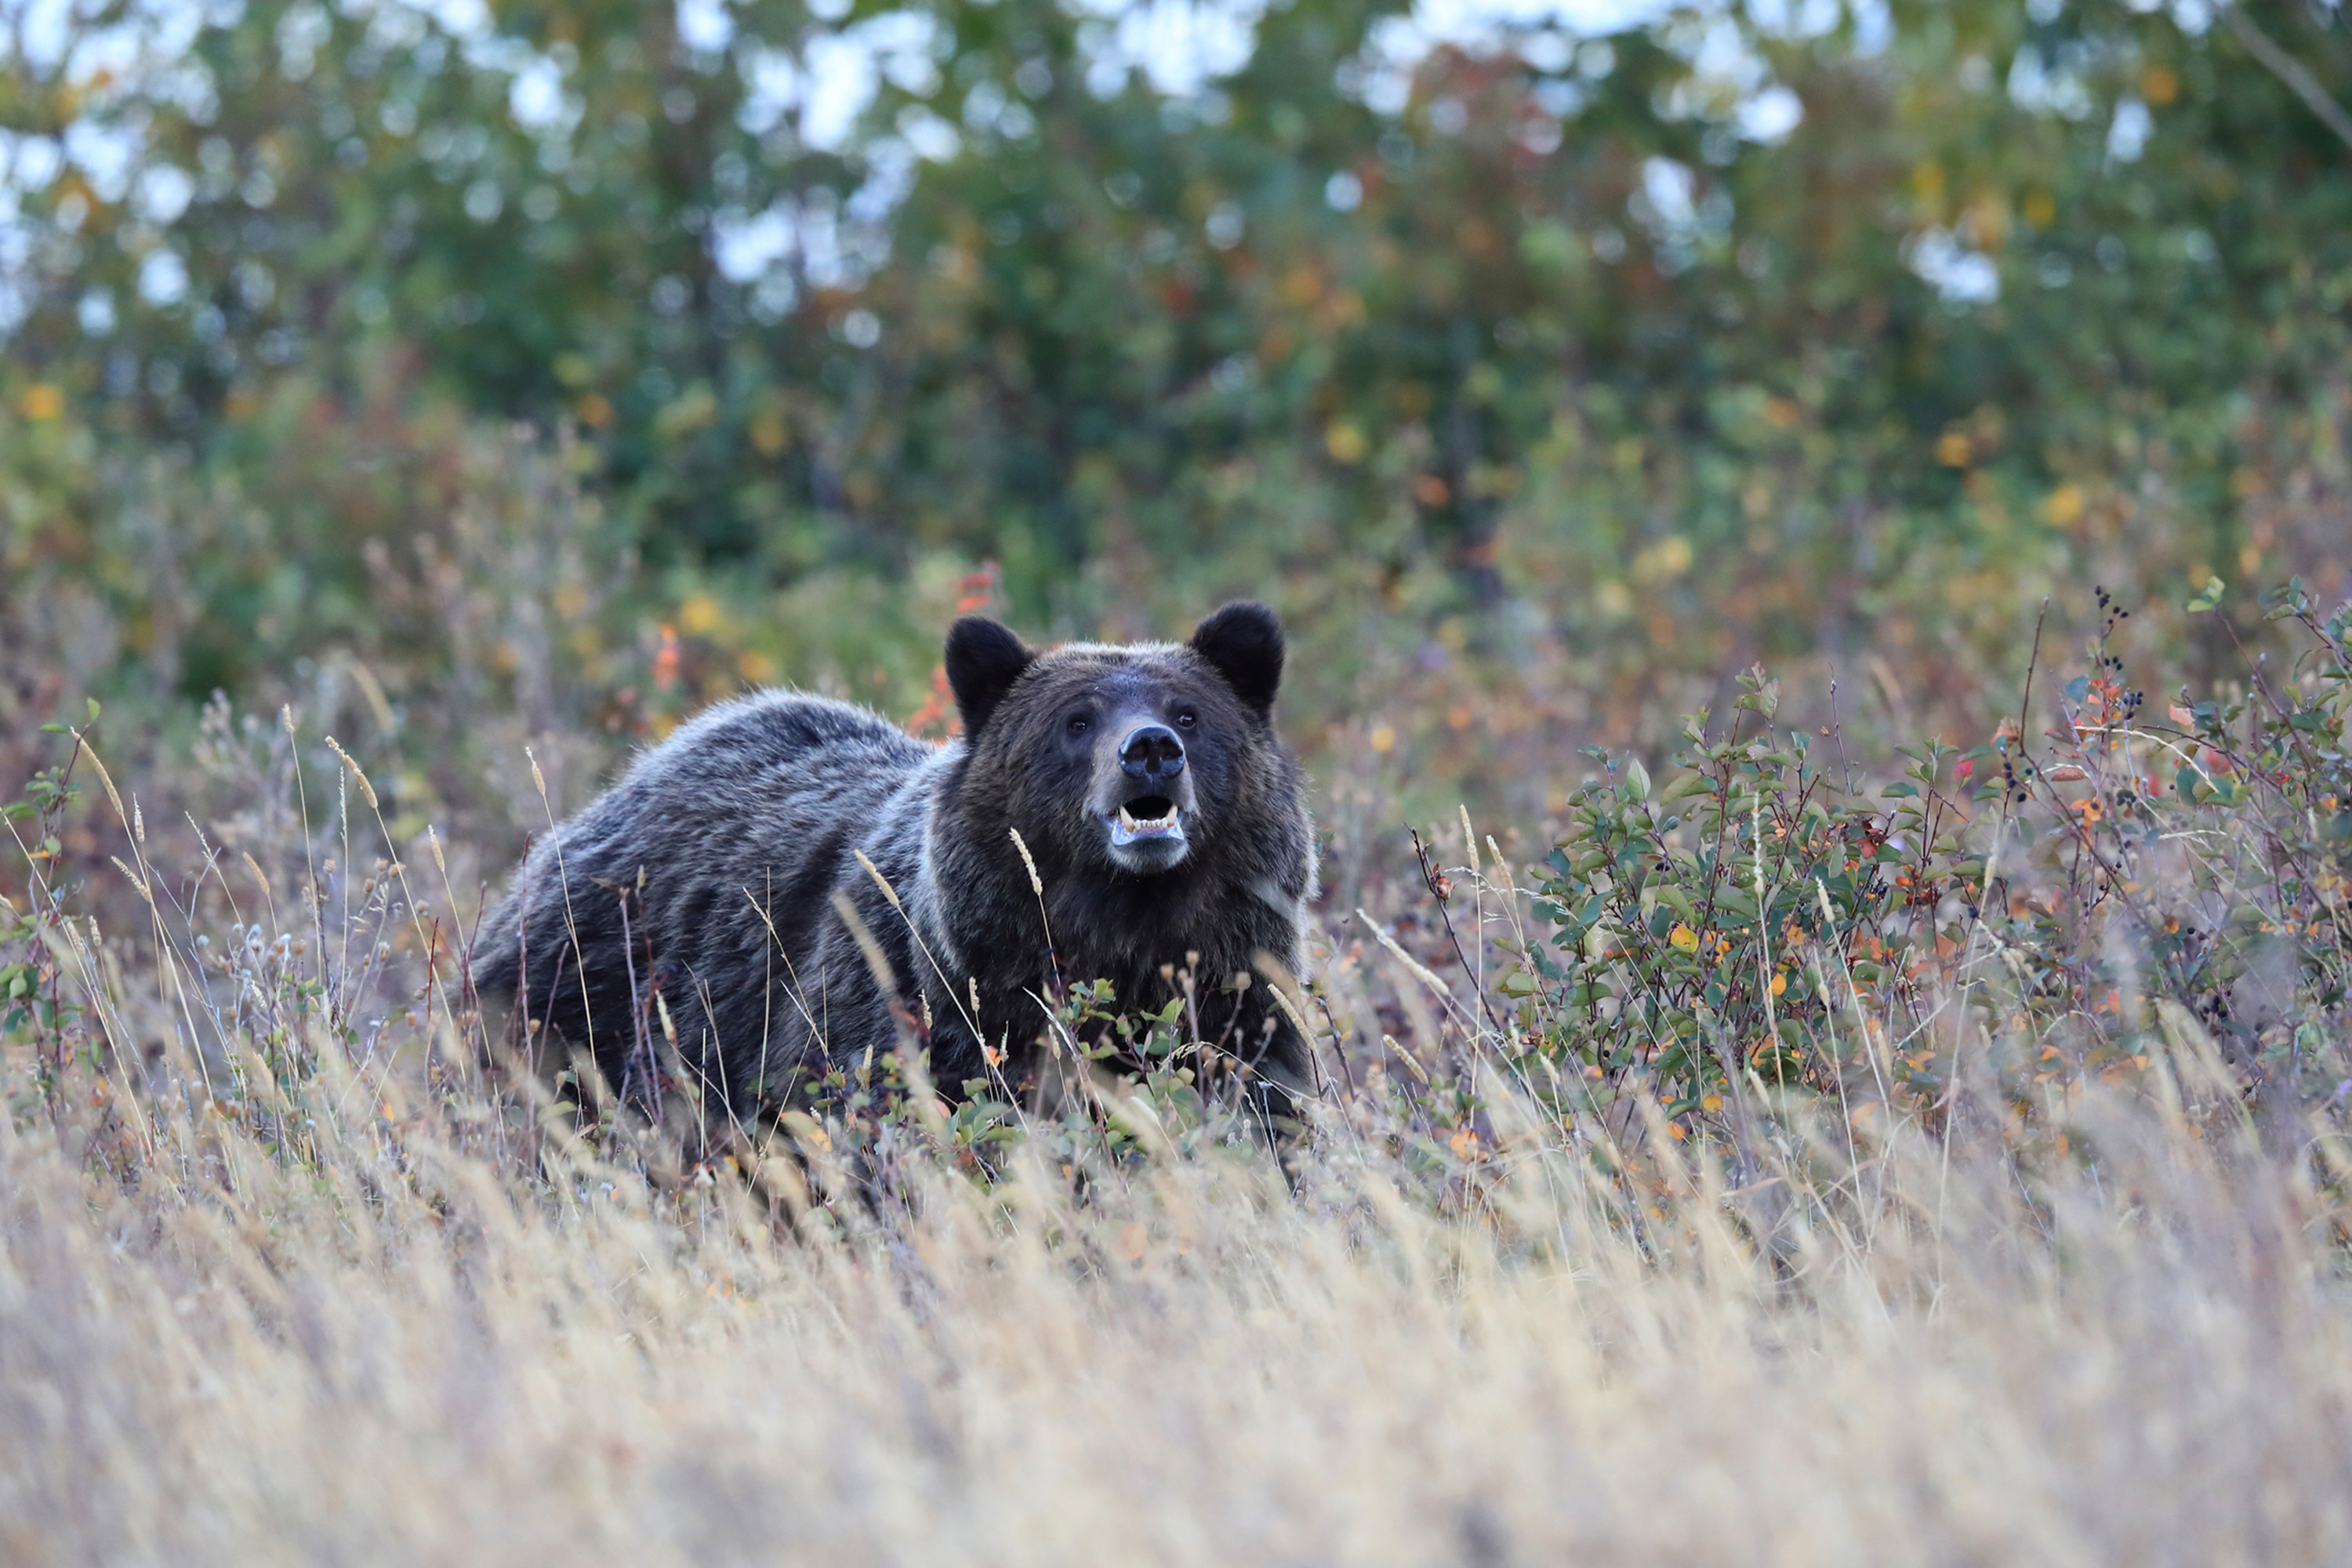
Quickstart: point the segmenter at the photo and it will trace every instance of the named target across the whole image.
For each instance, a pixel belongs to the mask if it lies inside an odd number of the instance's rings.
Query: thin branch
[[[2262,65],[2286,85],[2348,148],[2352,148],[2352,115],[2337,103],[2309,69],[2244,16],[2242,4],[2230,4],[2220,8],[2221,19],[2239,43]]]
[[[1415,827],[1410,830],[1425,886],[1438,907],[1443,922],[1465,977],[1469,980],[1488,1024],[1499,1037],[1507,1038],[1509,1033],[1499,1021],[1465,953],[1451,918],[1449,906],[1451,894],[1450,883],[1434,865]]]

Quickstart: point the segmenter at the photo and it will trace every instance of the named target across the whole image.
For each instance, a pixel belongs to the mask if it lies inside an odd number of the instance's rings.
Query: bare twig
[[[1439,908],[1441,918],[1465,974],[1468,978],[1488,1024],[1499,1037],[1507,1034],[1495,1013],[1476,973],[1469,963],[1450,915],[1451,883],[1434,865],[1416,829],[1409,829],[1425,886]]]
[[[2279,79],[2348,148],[2352,148],[2352,115],[2337,103],[2309,69],[2244,15],[2242,3],[2222,5],[2219,14],[2224,26],[2254,59]]]

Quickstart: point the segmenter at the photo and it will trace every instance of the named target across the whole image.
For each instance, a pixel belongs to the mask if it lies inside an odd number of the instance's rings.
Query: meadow
[[[1315,973],[1286,995],[1317,1041],[1324,1091],[1278,1154],[1234,1112],[1234,1071],[1169,1017],[1120,1017],[1146,1072],[1084,1064],[1089,1092],[1052,1113],[991,1091],[940,1097],[908,1040],[896,1060],[844,1063],[803,1109],[733,1133],[596,1105],[516,1066],[486,1034],[458,960],[479,903],[436,829],[401,838],[359,763],[298,724],[210,715],[203,765],[238,814],[166,835],[75,725],[10,821],[30,877],[9,893],[0,1339],[0,1517],[19,1562],[473,1561],[514,1552],[672,1561],[1889,1562],[2325,1562],[2352,1537],[2347,1222],[2346,616],[2285,590],[2272,602],[2304,658],[2256,693],[2149,714],[2094,643],[1987,745],[1858,763],[1836,733],[1783,728],[1779,687],[1759,674],[1673,769],[1599,752],[1537,853],[1508,854],[1463,810],[1425,826],[1323,917]],[[76,864],[55,830],[84,801],[109,825],[110,865]],[[1061,999],[1070,1026],[1118,1002],[1082,984]]]

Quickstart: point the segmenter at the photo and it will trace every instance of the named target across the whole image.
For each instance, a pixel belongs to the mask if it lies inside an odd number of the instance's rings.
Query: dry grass
[[[1942,1177],[1930,1145],[1885,1150],[1886,1208],[1855,1251],[1816,1233],[1773,1268],[1704,1195],[1637,1236],[1569,1163],[1533,1156],[1499,1189],[1491,1224],[1442,1219],[1399,1199],[1393,1174],[1338,1147],[1314,1159],[1298,1198],[1251,1158],[1164,1162],[1076,1207],[1061,1181],[1025,1170],[990,1197],[943,1175],[913,1183],[914,1213],[844,1206],[842,1226],[782,1223],[740,1183],[662,1194],[621,1170],[559,1166],[554,1182],[519,1184],[429,1139],[331,1138],[290,1167],[236,1133],[218,1140],[233,1180],[129,1193],[79,1173],[45,1135],[6,1134],[0,1311],[0,1540],[10,1561],[139,1563],[551,1560],[913,1562],[2329,1562],[2352,1542],[2352,1321],[2311,1192],[2278,1169],[2222,1159],[2188,1126],[2116,1109],[2103,1175],[2023,1201],[1981,1157]]]
[[[445,953],[460,915],[427,847],[360,881],[370,813],[354,781],[328,835],[261,831],[174,879],[129,851],[148,928],[103,931],[54,891],[42,917],[58,1021],[12,1036],[0,1131],[0,1561],[131,1563],[536,1561],[920,1563],[2331,1562],[2352,1553],[2352,1300],[2345,1291],[2339,1106],[2244,1112],[2242,1078],[2193,1026],[2125,1087],[2089,1078],[2042,1121],[1761,1096],[1740,1103],[1738,1147],[1676,1139],[1637,1095],[1615,1126],[1542,1109],[1475,1054],[1465,1063],[1480,1140],[1445,1151],[1399,1085],[1352,1073],[1285,1172],[1213,1121],[1163,1136],[1170,1111],[1114,1093],[1110,1112],[1151,1152],[1118,1159],[1038,1132],[983,1184],[933,1119],[887,1121],[854,1169],[812,1148],[680,1175],[650,1133],[536,1131],[530,1095],[484,1084]],[[1329,997],[1357,1034],[1394,1015],[1416,1060],[1464,1060],[1413,986],[1381,995],[1359,962]],[[1991,1060],[1963,1008],[1953,1049]]]

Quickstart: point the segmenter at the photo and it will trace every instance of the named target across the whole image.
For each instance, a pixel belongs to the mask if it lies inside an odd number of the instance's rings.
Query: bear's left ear
[[[1189,646],[1218,671],[1243,701],[1262,719],[1268,718],[1281,678],[1285,656],[1285,638],[1279,621],[1270,607],[1254,601],[1238,601],[1223,606],[1199,624]]]
[[[976,740],[996,706],[1035,656],[1013,632],[996,621],[982,616],[966,616],[953,623],[945,643],[944,668],[960,711],[967,744]]]

